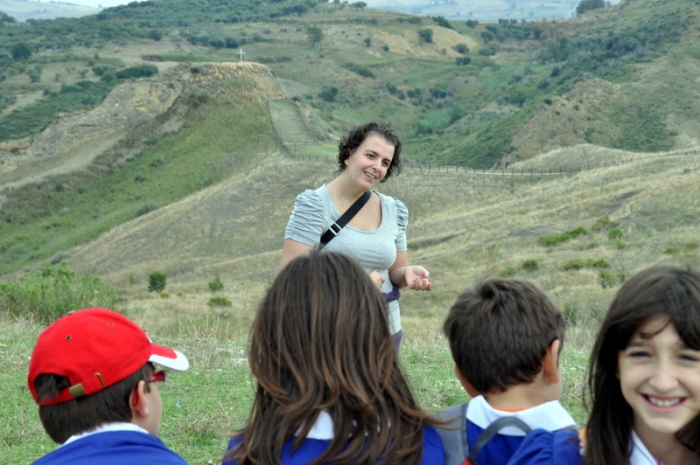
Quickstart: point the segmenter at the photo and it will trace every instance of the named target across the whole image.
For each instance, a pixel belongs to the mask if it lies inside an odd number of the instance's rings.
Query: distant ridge
[[[44,2],[9,0],[0,0],[0,10],[20,22],[25,22],[29,19],[42,20],[48,20],[61,17],[66,18],[75,18],[97,14],[103,9],[61,2]]]

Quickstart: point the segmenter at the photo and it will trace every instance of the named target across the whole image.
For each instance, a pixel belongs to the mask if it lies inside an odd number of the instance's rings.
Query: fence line
[[[544,168],[512,169],[505,167],[498,169],[488,168],[473,168],[465,166],[449,165],[416,162],[404,159],[403,168],[423,172],[457,172],[487,175],[531,176],[561,175],[622,165],[644,160],[676,156],[698,155],[700,149],[696,149],[664,153],[594,164],[589,164],[574,166],[565,166]],[[324,155],[318,156],[306,155],[300,155],[291,151],[286,146],[288,155],[292,158],[298,160],[312,160],[336,161],[337,155]]]

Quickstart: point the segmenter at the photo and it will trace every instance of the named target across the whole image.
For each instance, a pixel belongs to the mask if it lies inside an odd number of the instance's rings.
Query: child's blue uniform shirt
[[[145,430],[130,423],[114,423],[104,425],[95,431],[71,438],[56,449],[35,461],[32,465],[141,465],[188,465],[184,459],[169,449],[157,436],[150,434]]]
[[[281,461],[282,465],[306,465],[319,456],[328,448],[333,437],[333,421],[329,414],[322,411],[316,422],[298,449],[293,451],[292,445],[295,438],[290,439],[283,445]],[[442,442],[436,430],[430,426],[424,426],[423,431],[423,453],[421,465],[444,465],[445,461]],[[240,438],[233,438],[229,444],[228,450],[230,450],[240,442]],[[234,461],[224,462],[224,465],[236,465]]]
[[[574,420],[558,401],[552,401],[527,409],[514,412],[497,410],[490,406],[483,396],[478,396],[469,402],[467,413],[467,438],[470,451],[482,432],[492,423],[503,416],[512,416],[517,417],[533,429],[541,429],[547,432],[568,429],[576,436],[576,443],[570,445],[565,440],[560,446],[565,447],[566,451],[573,450],[578,454],[578,428]],[[484,446],[477,456],[477,464],[482,465],[506,465],[520,447],[525,437],[525,433],[520,429],[513,427],[505,427]],[[564,462],[560,465],[569,465]],[[580,461],[572,463],[577,465]]]
[[[542,429],[536,429],[528,434],[519,448],[509,461],[507,465],[580,465],[583,458],[583,451],[579,437],[579,432],[574,429],[565,429],[553,432]]]

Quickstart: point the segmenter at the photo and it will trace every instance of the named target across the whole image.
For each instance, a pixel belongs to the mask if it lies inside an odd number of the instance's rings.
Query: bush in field
[[[599,270],[597,281],[603,289],[614,287],[618,281],[618,277],[610,271],[603,269]]]
[[[507,267],[500,273],[500,277],[507,278],[512,276],[515,275],[516,271],[514,267]]]
[[[539,264],[537,260],[531,259],[527,259],[529,260],[525,260],[522,264],[523,269],[527,270],[528,271],[535,271],[539,269]]]
[[[681,255],[680,254],[681,251],[679,247],[675,246],[670,246],[665,249],[663,253],[675,256]]]
[[[565,270],[573,270],[571,269],[578,270],[584,268],[586,265],[584,261],[580,259],[573,259],[568,262],[567,263],[564,267]]]
[[[592,259],[588,259],[587,264],[587,266],[594,268],[609,268],[611,264],[604,259],[597,259],[599,260]]]
[[[579,318],[579,314],[580,312],[579,308],[572,304],[566,303],[563,312],[562,310],[562,315],[565,321],[568,326],[576,326],[578,322]]]
[[[232,306],[232,302],[226,298],[221,296],[216,296],[211,298],[210,298],[208,302],[207,303],[208,306]]]
[[[426,43],[432,43],[433,41],[433,33],[432,29],[427,28],[425,29],[421,29],[419,32],[419,36],[422,41]]]
[[[610,230],[608,234],[608,238],[612,240],[615,239],[617,239],[623,236],[623,232],[620,229],[616,228],[611,230]]]
[[[62,262],[57,268],[50,264],[43,269],[32,274],[27,274],[15,281],[9,281],[0,285],[0,311],[14,318],[20,318],[32,320],[47,325],[69,312],[83,308],[96,307],[113,308],[118,300],[118,291],[114,288],[106,287],[100,278],[89,274],[79,277],[70,269],[66,263]]]
[[[158,68],[154,65],[142,65],[140,66],[132,67],[117,72],[116,77],[120,79],[136,78],[145,77],[149,77],[158,74]]]
[[[547,246],[555,246],[574,238],[580,235],[585,235],[589,233],[584,227],[579,227],[575,229],[561,234],[556,234],[550,235],[540,236],[539,240],[542,245]]]
[[[163,291],[166,285],[167,279],[167,275],[159,271],[156,271],[149,274],[149,283],[148,288],[149,292],[159,292],[159,293]]]
[[[685,244],[685,248],[689,251],[695,250],[699,248],[700,248],[700,244],[697,242],[690,242]]]
[[[216,292],[222,290],[224,287],[224,285],[220,279],[221,278],[217,275],[214,280],[208,283],[209,288],[211,292]]]
[[[606,216],[600,218],[592,225],[591,229],[596,232],[600,231],[604,229],[608,230],[615,227],[615,223],[606,215]]]

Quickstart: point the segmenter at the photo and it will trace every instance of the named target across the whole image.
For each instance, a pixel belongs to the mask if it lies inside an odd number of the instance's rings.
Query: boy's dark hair
[[[511,385],[530,382],[542,370],[542,362],[548,347],[554,340],[560,339],[560,351],[564,341],[565,323],[561,313],[546,295],[532,284],[520,280],[492,279],[479,284],[475,289],[462,292],[451,308],[443,326],[456,365],[470,384],[480,393],[503,392]]]
[[[62,444],[73,435],[90,431],[105,423],[118,422],[132,422],[132,416],[128,397],[141,380],[147,381],[154,371],[154,366],[149,362],[136,372],[123,380],[91,395],[81,397],[68,401],[51,405],[39,407],[39,415],[45,430],[51,439],[57,443]],[[35,386],[40,401],[45,398],[53,398],[62,390],[69,387],[71,383],[66,377],[53,374],[42,374],[36,377]],[[147,382],[144,390],[149,392],[150,388]]]
[[[338,148],[338,165],[341,172],[346,169],[345,162],[350,156],[365,140],[371,134],[376,134],[382,137],[389,143],[394,146],[394,152],[392,160],[384,178],[380,182],[384,182],[392,176],[397,175],[402,171],[402,162],[400,157],[402,148],[402,144],[398,136],[391,128],[388,124],[370,122],[352,129],[348,135],[341,138]]]

